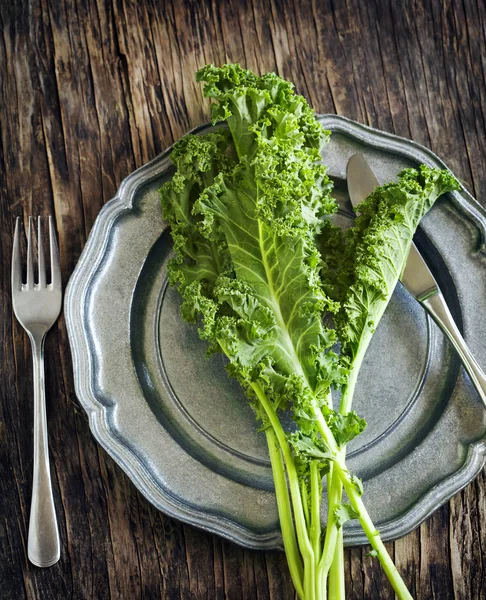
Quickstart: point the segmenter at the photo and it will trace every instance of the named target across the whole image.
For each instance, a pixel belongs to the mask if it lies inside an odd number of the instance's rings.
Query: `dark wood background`
[[[47,375],[51,462],[62,543],[61,562],[45,571],[31,566],[25,557],[32,467],[32,369],[28,339],[12,315],[9,290],[12,225],[16,215],[53,214],[59,231],[64,282],[69,278],[101,206],[112,197],[123,178],[170,145],[180,134],[209,119],[208,105],[194,79],[195,70],[206,63],[238,62],[259,72],[274,70],[293,81],[318,112],[335,112],[423,143],[441,156],[482,203],[486,202],[486,5],[479,0],[415,1],[312,0],[237,2],[101,0],[2,0],[0,14],[0,533],[0,598],[7,600],[127,599],[288,599],[294,597],[283,554],[251,552],[163,516],[148,503],[92,438],[86,417],[75,396],[70,353],[63,317],[47,339]],[[416,599],[486,599],[486,476],[482,475],[414,532],[388,547]],[[377,562],[365,556],[366,548],[346,551],[346,575],[350,599],[388,599],[393,595]]]

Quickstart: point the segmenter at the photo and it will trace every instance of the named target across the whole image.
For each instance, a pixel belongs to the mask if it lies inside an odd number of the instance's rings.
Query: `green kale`
[[[350,363],[362,358],[389,301],[405,264],[414,234],[421,219],[439,197],[446,192],[458,189],[458,182],[450,172],[422,165],[419,169],[405,169],[399,176],[398,183],[390,183],[378,188],[355,209],[358,215],[354,226],[344,232],[335,228],[322,236],[320,249],[324,258],[323,279],[325,289],[341,304],[335,319],[343,357]]]
[[[340,528],[349,520],[357,519],[360,516],[350,504],[339,504],[334,510],[334,518],[338,529]]]
[[[172,157],[177,173],[161,190],[164,217],[171,227],[176,255],[169,268],[171,282],[176,283],[183,297],[183,316],[190,321],[201,320],[203,337],[230,359],[229,370],[248,388],[257,380],[277,406],[287,406],[290,398],[299,411],[313,396],[324,402],[333,380],[343,378],[336,356],[328,351],[335,341],[335,332],[323,326],[323,315],[335,306],[322,290],[319,273],[320,260],[314,238],[337,207],[330,195],[331,183],[320,160],[320,149],[328,137],[303,98],[295,95],[290,84],[273,74],[259,78],[235,65],[227,65],[222,68],[206,67],[198,73],[198,80],[206,81],[205,94],[214,99],[213,119],[227,121],[231,134],[224,130],[202,136],[187,136],[175,145]]]
[[[355,209],[359,214],[354,226],[344,232],[336,228],[329,228],[322,233],[320,240],[323,288],[340,306],[334,317],[337,336],[341,346],[341,361],[347,372],[347,380],[342,387],[340,410],[343,422],[350,418],[354,391],[361,365],[372,337],[382,317],[405,265],[414,234],[421,219],[441,194],[458,188],[458,183],[450,172],[430,168],[424,165],[417,169],[406,169],[400,175],[397,183],[390,183],[378,188]],[[342,517],[341,493],[343,484],[336,469],[329,481],[329,512]],[[343,519],[328,519],[326,538],[342,545],[342,539],[337,532]],[[340,437],[336,432],[344,459],[345,444],[351,440],[349,434]],[[353,477],[356,492],[361,496],[363,492],[361,482]],[[382,560],[384,551],[375,546],[372,552]],[[327,572],[330,568],[329,559],[323,568]],[[356,433],[359,433],[359,426],[356,420]]]
[[[425,167],[403,172],[399,182],[378,188],[361,206],[355,226],[343,233],[330,223],[337,206],[331,195],[332,184],[321,161],[321,150],[329,137],[302,96],[295,95],[292,85],[273,73],[259,77],[237,65],[206,66],[197,73],[197,80],[204,82],[204,95],[212,100],[212,121],[223,125],[210,134],[185,136],[174,146],[171,157],[177,171],[161,190],[162,212],[171,229],[175,256],[169,264],[169,280],[182,294],[182,317],[199,325],[200,336],[209,342],[209,352],[222,352],[228,359],[228,372],[244,386],[267,438],[273,473],[282,535],[291,576],[299,596],[305,600],[324,598],[327,586],[326,577],[335,555],[336,543],[342,543],[342,525],[346,520],[358,517],[399,598],[411,598],[362,503],[363,487],[360,480],[345,468],[345,445],[365,429],[365,421],[351,410],[352,393],[364,352],[392,294],[417,225],[438,196],[456,184],[450,174]],[[324,544],[320,513],[323,475],[328,481],[328,521]],[[343,390],[340,412],[334,411],[330,389]],[[296,429],[285,430],[280,417],[290,409]],[[343,485],[350,503],[340,503]],[[334,349],[339,342],[340,357]]]

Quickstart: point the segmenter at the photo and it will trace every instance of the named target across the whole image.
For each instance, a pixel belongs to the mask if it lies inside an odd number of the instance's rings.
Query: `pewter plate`
[[[183,322],[179,314],[179,296],[167,286],[166,268],[171,252],[170,236],[162,219],[157,190],[171,174],[169,150],[126,178],[114,199],[102,209],[70,282],[66,293],[65,310],[73,358],[77,396],[87,412],[94,436],[151,502],[165,513],[251,548],[264,549],[282,547],[270,468],[264,436],[256,431],[254,417],[238,385],[227,377],[222,357],[205,358],[206,344],[198,339],[195,328]],[[349,446],[348,468],[363,478],[368,510],[386,540],[405,535],[476,476],[485,463],[486,413],[450,345],[419,305],[399,284],[371,345],[356,389],[355,410],[369,422],[366,431]],[[469,345],[482,367],[486,369],[486,266],[484,248],[486,212],[464,189],[441,199],[424,219],[415,240],[428,262]],[[319,117],[333,135],[323,157],[335,182],[335,193],[342,207],[337,219],[345,226],[352,219],[345,179],[346,162],[353,153],[362,151],[382,182],[393,180],[402,168],[423,163],[444,168],[442,161],[422,146],[333,115]],[[367,542],[357,523],[351,521],[344,532],[347,546]]]

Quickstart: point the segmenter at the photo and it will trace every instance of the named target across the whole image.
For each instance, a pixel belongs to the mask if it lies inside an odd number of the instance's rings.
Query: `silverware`
[[[424,260],[413,242],[412,243],[407,261],[400,279],[404,286],[423,306],[446,335],[457,352],[483,402],[486,407],[486,376],[474,358],[466,344],[450,312],[438,285]],[[349,195],[353,206],[355,206],[364,200],[380,183],[362,154],[356,154],[349,159],[347,166],[347,179]]]
[[[53,222],[49,216],[49,227],[51,274],[51,283],[47,284],[43,243],[41,217],[38,218],[38,283],[34,283],[33,244],[32,235],[33,221],[30,216],[27,237],[27,276],[25,285],[22,281],[20,246],[19,217],[16,221],[12,257],[12,268],[11,277],[13,308],[16,317],[27,333],[31,342],[33,358],[34,388],[34,465],[32,495],[28,537],[28,557],[33,564],[40,567],[48,567],[57,562],[60,556],[60,543],[50,475],[45,397],[44,364],[44,344],[45,336],[60,314],[62,298],[60,262]]]

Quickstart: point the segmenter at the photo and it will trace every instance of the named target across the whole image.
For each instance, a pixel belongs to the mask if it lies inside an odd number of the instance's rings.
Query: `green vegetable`
[[[437,170],[422,165],[419,170],[407,169],[400,174],[398,183],[391,183],[378,188],[356,209],[359,215],[354,226],[345,232],[335,228],[324,233],[319,241],[323,260],[322,280],[324,288],[341,306],[334,318],[338,337],[341,343],[341,361],[348,370],[348,378],[342,390],[340,412],[344,419],[349,416],[355,387],[359,371],[369,343],[390,299],[399,277],[405,265],[412,238],[421,219],[440,195],[447,191],[459,188],[457,182],[450,172]],[[342,487],[339,477],[335,473],[329,484],[330,511],[338,511]],[[338,522],[328,521],[326,536],[333,539],[337,538]]]
[[[337,529],[341,528],[346,521],[355,519],[359,518],[359,515],[350,504],[340,504],[334,508],[334,518]]]
[[[292,578],[299,596],[305,600],[323,599],[327,593],[327,575],[332,565],[329,592],[343,598],[342,524],[349,518],[358,518],[400,599],[410,597],[362,503],[362,481],[348,472],[344,460],[346,444],[363,430],[366,422],[349,409],[360,363],[372,332],[385,308],[406,256],[407,248],[420,217],[446,185],[431,187],[429,180],[441,178],[440,171],[407,172],[398,185],[375,192],[361,207],[362,214],[353,229],[343,234],[331,225],[331,215],[338,209],[319,153],[329,137],[304,99],[294,94],[292,85],[272,73],[260,77],[233,64],[217,68],[211,65],[198,72],[197,79],[205,82],[204,95],[212,99],[213,122],[224,121],[227,126],[207,135],[188,135],[175,145],[171,157],[177,172],[161,189],[163,215],[171,227],[175,256],[169,267],[169,280],[182,293],[182,317],[199,325],[200,336],[208,341],[210,352],[223,352],[229,359],[227,371],[243,385],[267,438],[284,545]],[[321,530],[322,479],[326,475],[328,483],[328,523],[325,539]],[[296,428],[287,432],[280,419],[283,411],[290,411]],[[331,389],[342,390],[341,411],[333,411]],[[347,493],[349,505],[341,503],[342,485]],[[341,343],[341,356],[334,352],[336,342]]]

